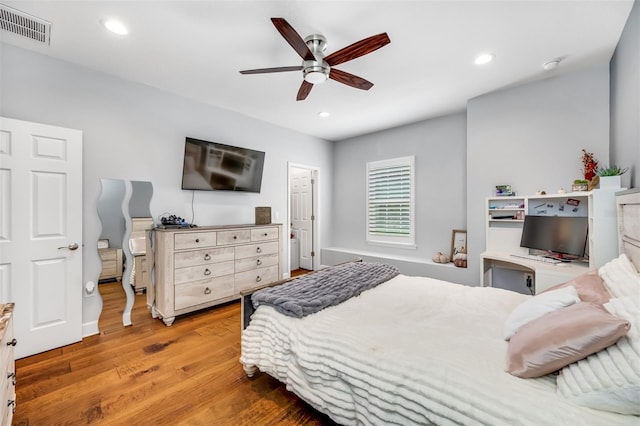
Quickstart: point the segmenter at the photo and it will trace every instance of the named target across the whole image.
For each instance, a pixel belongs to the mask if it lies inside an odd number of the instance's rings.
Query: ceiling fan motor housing
[[[330,68],[328,64],[323,60],[325,51],[327,47],[327,42],[325,37],[320,34],[313,34],[304,38],[304,41],[317,60],[305,60],[302,65],[303,69],[303,76],[306,81],[313,84],[318,84],[327,80],[329,76]]]

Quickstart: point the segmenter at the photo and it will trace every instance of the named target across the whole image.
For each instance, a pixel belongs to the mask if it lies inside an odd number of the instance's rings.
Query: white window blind
[[[414,234],[414,156],[367,163],[367,240],[371,243],[410,245],[414,246],[415,239]]]

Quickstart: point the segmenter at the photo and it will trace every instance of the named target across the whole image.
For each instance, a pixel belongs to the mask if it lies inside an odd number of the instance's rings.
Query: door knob
[[[63,246],[57,248],[59,249],[67,249],[73,251],[79,248],[79,245],[76,243],[74,243],[67,246]]]

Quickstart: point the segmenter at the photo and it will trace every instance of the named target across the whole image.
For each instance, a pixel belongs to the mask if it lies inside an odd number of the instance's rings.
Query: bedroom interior
[[[637,191],[640,159],[640,81],[640,13],[637,0],[613,2],[504,2],[500,11],[493,2],[376,2],[378,17],[363,12],[369,3],[304,2],[256,2],[247,14],[231,2],[166,3],[153,9],[127,2],[75,3],[5,1],[1,4],[51,22],[50,40],[44,44],[0,30],[0,74],[3,168],[13,169],[10,125],[38,126],[36,144],[48,156],[59,155],[56,132],[74,129],[81,143],[79,163],[81,187],[70,211],[80,212],[72,226],[81,236],[60,240],[53,251],[76,262],[64,291],[44,291],[42,283],[34,281],[37,303],[50,302],[31,325],[25,323],[24,303],[17,303],[13,327],[18,341],[32,342],[25,330],[39,331],[48,323],[72,327],[74,331],[49,347],[17,344],[12,350],[27,378],[22,391],[18,380],[15,418],[26,421],[34,408],[40,398],[55,407],[74,378],[80,380],[108,340],[139,333],[146,346],[126,345],[145,358],[155,343],[167,348],[184,338],[170,330],[178,326],[187,336],[217,334],[230,346],[223,356],[247,394],[260,395],[272,389],[281,424],[314,424],[383,421],[386,411],[351,413],[307,392],[308,383],[287,384],[302,401],[264,373],[247,380],[238,361],[246,347],[240,342],[239,293],[267,282],[288,280],[295,267],[317,271],[357,258],[391,265],[403,275],[442,280],[475,292],[489,286],[514,290],[504,308],[603,266],[625,251],[618,246],[619,228],[615,194],[628,188]],[[303,76],[296,73],[244,76],[238,70],[300,63],[290,36],[268,21],[283,15],[301,37],[321,33],[332,43],[328,52],[385,31],[392,42],[369,56],[338,65],[344,71],[376,83],[370,90],[354,90],[334,82],[315,89],[302,103],[293,98]],[[411,248],[367,243],[367,165],[371,162],[415,156],[415,244]],[[186,190],[182,187],[185,140],[191,138],[265,153],[261,188],[255,192]],[[578,201],[577,216],[587,218],[584,260],[558,264],[514,257],[530,253],[520,242],[525,214],[571,215],[567,206]],[[593,151],[601,166],[629,167],[618,188],[572,193],[572,181],[582,177],[581,151]],[[163,44],[171,56],[161,61],[157,44],[144,57],[138,51],[152,33],[142,31],[145,11],[154,16],[153,31],[167,20],[191,28],[194,38]],[[27,278],[28,262],[10,255],[25,248],[2,239],[2,304],[25,299],[10,282]],[[294,223],[293,178],[298,169],[311,170],[313,201],[308,207],[311,224]],[[398,67],[418,49],[415,43],[439,28],[449,36],[442,49],[422,48],[414,63],[429,71],[422,80]],[[99,391],[118,399],[120,394],[98,389],[77,419],[105,422],[120,403],[100,403]],[[435,252],[449,253],[453,230],[465,231],[465,268],[431,260]],[[122,184],[127,192],[122,203],[107,203],[113,213],[99,213],[106,181]],[[126,202],[139,182],[151,188],[144,213],[130,214],[131,222],[119,216],[137,208]],[[202,401],[166,409],[177,416],[193,406],[195,424],[215,417],[218,404],[207,408]],[[133,26],[129,35],[113,37],[99,24],[108,14],[117,15]],[[438,423],[467,414],[463,406],[445,415],[424,401],[409,401],[436,411],[414,423]],[[145,232],[169,215],[177,215],[198,227]],[[42,229],[55,227],[57,201],[41,193],[33,200],[51,205],[46,219],[33,219]],[[2,179],[4,197],[29,190],[15,168],[17,179]],[[489,47],[495,60],[484,67],[460,62]],[[45,389],[37,391],[37,382],[64,365],[70,370],[58,384],[47,379]],[[101,362],[100,374],[122,374],[124,358],[114,356],[113,365]],[[134,418],[143,419],[155,406],[150,403],[125,407]],[[258,226],[254,214],[257,206],[271,206],[270,222]],[[142,363],[122,375],[133,381],[137,372],[152,375],[156,366]],[[220,311],[225,328],[207,331],[206,317]],[[176,261],[200,253],[217,268]],[[2,211],[5,237],[12,218],[27,212],[11,208]],[[496,198],[495,187],[509,183],[516,194]],[[123,229],[110,238],[104,224],[114,218]],[[73,352],[95,345],[94,355],[74,361]],[[626,423],[624,416],[597,413],[597,420]],[[483,32],[473,18],[488,18],[496,27]],[[515,414],[507,407],[493,421],[508,423]],[[184,235],[184,245],[162,242],[163,236]],[[291,255],[303,245],[313,253],[308,259]],[[461,404],[500,406],[497,401],[472,402],[472,394]],[[507,341],[483,347],[486,351],[506,350]],[[32,259],[40,277],[52,268]],[[194,275],[220,282],[214,289]],[[529,381],[551,387],[547,376]],[[554,57],[558,65],[550,70],[541,66]],[[495,210],[503,199],[519,204]],[[612,304],[606,308],[615,313],[626,308]],[[12,197],[5,205],[26,206]],[[312,231],[307,241],[299,225]],[[142,392],[153,394],[155,387],[147,384]],[[318,112],[329,110],[332,115],[320,119]],[[121,306],[114,306],[113,295],[118,293]],[[265,388],[251,387],[256,377]],[[109,276],[111,267],[124,276]],[[122,284],[119,290],[102,279]],[[275,252],[262,250],[274,242]],[[217,55],[226,61],[209,62]]]

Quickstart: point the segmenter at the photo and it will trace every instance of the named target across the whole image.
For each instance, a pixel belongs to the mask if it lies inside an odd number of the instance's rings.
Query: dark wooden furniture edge
[[[251,300],[252,294],[256,291],[265,288],[272,287],[286,283],[296,279],[298,277],[293,277],[266,284],[249,290],[240,291],[242,325],[242,331],[249,325],[251,317],[255,310]],[[310,272],[305,275],[309,275],[319,271],[329,269],[333,267],[350,263],[363,262],[363,258],[357,258],[344,262],[325,268]]]

